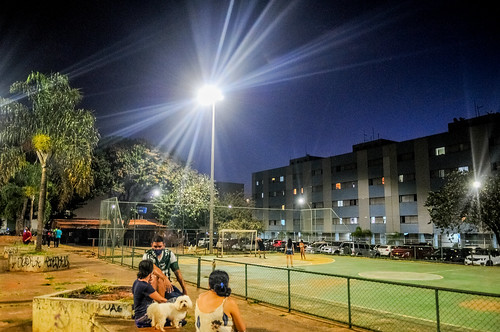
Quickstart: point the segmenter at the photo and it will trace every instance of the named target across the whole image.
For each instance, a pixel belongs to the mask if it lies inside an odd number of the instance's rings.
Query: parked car
[[[378,256],[390,257],[389,256],[391,255],[392,249],[395,247],[392,245],[379,245],[377,248]],[[376,255],[377,257],[377,252]]]
[[[486,249],[476,250],[476,253],[472,253],[465,258],[464,263],[466,265],[478,265],[487,266],[500,265],[500,251],[497,249],[490,250]]]
[[[336,241],[329,244],[325,245],[321,247],[320,251],[321,253],[330,254],[339,254],[340,250],[340,245],[343,243],[340,241]]]
[[[368,243],[364,242],[344,241],[340,246],[339,251],[340,249],[340,254],[346,255],[359,256],[370,256],[370,246]]]
[[[471,248],[457,248],[443,247],[441,248],[437,248],[429,257],[430,260],[433,260],[446,262],[463,263],[466,257],[471,254]]]
[[[283,243],[287,242],[283,240],[275,240],[277,239],[273,240],[272,246],[272,250],[279,251],[279,250]]]
[[[418,244],[416,245],[409,245],[397,246],[393,249],[391,254],[393,258],[398,258],[419,259],[429,259],[430,255],[434,252],[434,248],[427,244]]]
[[[319,242],[314,242],[310,244],[310,245],[306,247],[306,253],[310,253],[312,254],[316,253],[320,253],[322,247],[328,244],[327,242],[321,241],[317,241]]]

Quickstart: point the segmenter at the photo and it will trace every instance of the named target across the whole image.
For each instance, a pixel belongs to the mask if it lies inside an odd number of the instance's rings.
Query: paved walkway
[[[94,254],[89,247],[77,247],[62,245],[58,248],[53,248],[49,250],[69,253],[70,269],[66,270],[39,273],[27,272],[7,272],[7,260],[2,257],[0,261],[0,331],[31,331],[32,309],[32,300],[34,296],[49,294],[59,291],[80,288],[87,284],[98,283],[107,283],[117,285],[131,285],[136,276],[136,271],[126,267],[105,262],[96,258]],[[285,331],[364,331],[360,329],[350,329],[343,325],[330,322],[295,313],[289,313],[285,310],[252,302],[236,297],[240,309],[247,326],[247,331],[252,332]],[[131,330],[132,324],[128,324],[124,327],[122,322],[109,322],[111,331]],[[193,301],[205,290],[197,289],[195,285],[188,284],[188,292]],[[3,253],[3,247],[17,240],[13,237],[0,236],[0,252]],[[194,312],[190,312],[188,323],[182,330],[187,331],[194,331],[193,318]],[[145,331],[141,329],[132,328],[132,330]]]

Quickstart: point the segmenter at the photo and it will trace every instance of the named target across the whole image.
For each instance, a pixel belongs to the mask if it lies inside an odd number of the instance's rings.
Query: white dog
[[[180,321],[184,319],[187,315],[187,311],[192,308],[192,302],[188,295],[184,295],[179,297],[178,296],[174,303],[153,303],[148,307],[147,311],[147,315],[151,320],[151,326],[164,332],[164,328],[167,318],[171,321],[171,325],[176,328],[180,328]]]

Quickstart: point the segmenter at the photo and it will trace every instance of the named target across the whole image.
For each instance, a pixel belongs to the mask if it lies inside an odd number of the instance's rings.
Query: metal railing
[[[353,326],[379,331],[498,331],[500,326],[500,294],[485,293],[370,279],[365,278],[267,266],[242,262],[236,262],[223,259],[210,259],[187,255],[177,255],[184,279],[200,288],[208,288],[208,277],[215,268],[225,270],[230,276],[230,285],[233,294],[243,297],[248,300],[265,303],[284,308],[291,312],[300,312]],[[145,248],[112,248],[100,247],[99,257],[134,268],[139,264]]]

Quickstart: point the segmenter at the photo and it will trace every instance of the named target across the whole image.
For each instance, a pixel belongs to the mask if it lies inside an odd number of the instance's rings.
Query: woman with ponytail
[[[209,284],[210,290],[204,293],[200,294],[196,302],[195,313],[195,324],[197,332],[214,331],[227,332],[234,331],[243,332],[246,328],[235,300],[229,297],[231,293],[231,289],[229,286],[229,276],[225,271],[219,270],[214,270],[209,277]]]

